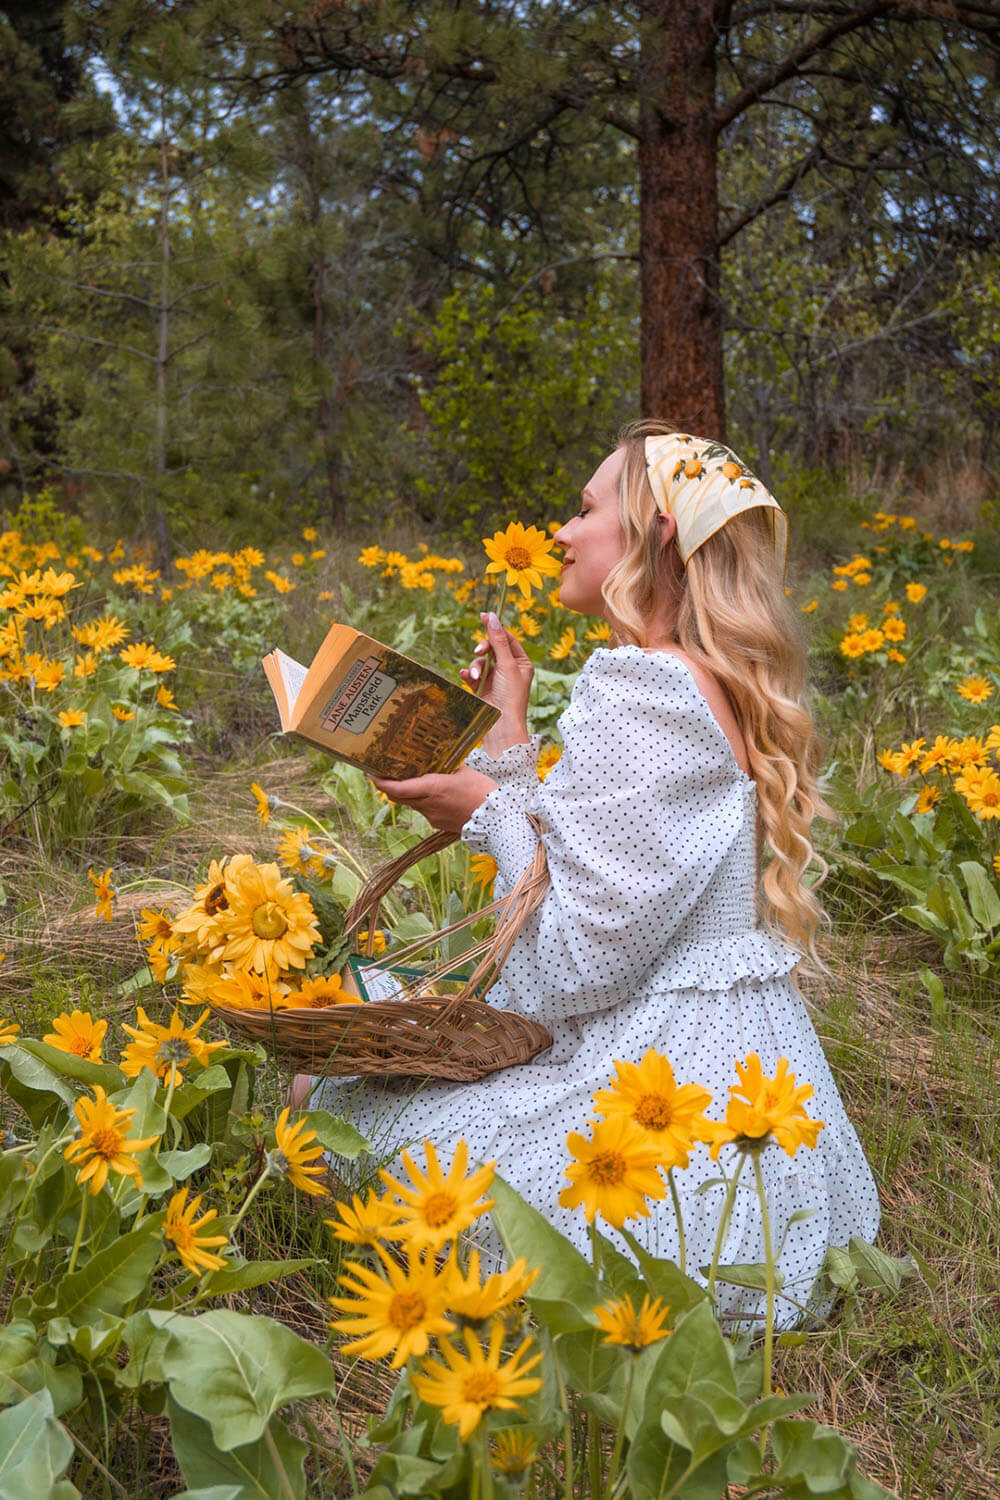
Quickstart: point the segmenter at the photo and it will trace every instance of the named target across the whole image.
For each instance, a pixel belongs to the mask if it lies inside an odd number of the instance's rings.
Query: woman
[[[815,1086],[808,1112],[825,1123],[815,1147],[789,1155],[772,1145],[761,1156],[776,1243],[787,1229],[781,1259],[788,1323],[808,1301],[829,1245],[875,1236],[879,1215],[875,1185],[790,972],[803,957],[817,964],[815,938],[822,910],[803,877],[815,859],[808,830],[815,815],[831,815],[817,790],[817,738],[802,699],[805,653],[783,589],[786,520],[773,498],[727,449],[647,422],[630,427],[584,489],[580,511],[555,536],[564,553],[559,597],[565,606],[609,621],[614,645],[593,651],[562,718],[563,756],[540,784],[526,716],[533,668],[516,640],[489,616],[486,634],[495,663],[484,694],[502,714],[480,749],[456,773],[376,785],[498,862],[497,892],[510,888],[531,860],[538,835],[528,813],[542,821],[551,881],[544,903],[521,932],[490,1000],[544,1022],[554,1046],[531,1064],[468,1085],[430,1084],[408,1099],[378,1084],[359,1085],[352,1112],[360,1128],[378,1134],[379,1121],[390,1121],[391,1149],[428,1137],[446,1161],[460,1137],[586,1252],[586,1226],[580,1213],[560,1206],[567,1132],[586,1130],[595,1090],[606,1087],[616,1059],[637,1064],[651,1047],[670,1058],[678,1083],[697,1082],[714,1095],[708,1114],[721,1119],[737,1061],[756,1051],[767,1074],[786,1056],[799,1082]],[[676,1179],[681,1198],[689,1272],[711,1259],[725,1188],[695,1189],[721,1174],[703,1144]],[[738,1191],[723,1258],[726,1263],[760,1263],[765,1256],[757,1201],[750,1172]],[[653,1253],[678,1258],[675,1212],[668,1200],[628,1225]],[[720,1286],[722,1312],[751,1316],[759,1298]],[[481,653],[462,675],[473,686],[484,668]]]

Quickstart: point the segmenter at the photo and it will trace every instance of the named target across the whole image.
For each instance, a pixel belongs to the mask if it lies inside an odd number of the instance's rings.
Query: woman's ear
[[[660,533],[661,547],[666,548],[676,537],[676,516],[665,512],[659,512],[658,517],[660,524]]]

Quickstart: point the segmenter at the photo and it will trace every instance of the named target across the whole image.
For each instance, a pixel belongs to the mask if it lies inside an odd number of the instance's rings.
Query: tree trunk
[[[641,325],[641,395],[643,415],[666,418],[681,430],[705,437],[725,439],[722,340],[722,313],[719,296],[718,211],[714,121],[717,37],[715,0],[645,0],[639,74],[639,129]]]

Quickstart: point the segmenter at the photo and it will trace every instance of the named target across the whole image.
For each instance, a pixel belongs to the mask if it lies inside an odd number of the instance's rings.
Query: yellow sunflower
[[[322,880],[330,874],[323,852],[312,843],[313,836],[307,825],[297,824],[288,829],[281,835],[277,845],[278,863],[292,874],[311,875]]]
[[[638,1313],[630,1296],[626,1295],[611,1303],[594,1308],[594,1313],[604,1334],[604,1342],[624,1346],[634,1354],[651,1344],[669,1336],[672,1330],[665,1325],[671,1307],[662,1303],[660,1298],[651,1299],[647,1292]]]
[[[536,769],[540,780],[544,781],[554,766],[562,756],[562,747],[554,744],[544,745],[538,755],[536,763]]]
[[[132,1178],[139,1189],[142,1185],[141,1172],[134,1158],[138,1153],[154,1144],[158,1137],[154,1136],[139,1140],[129,1139],[129,1132],[137,1110],[132,1108],[120,1110],[108,1100],[103,1087],[95,1085],[93,1100],[83,1096],[75,1102],[74,1109],[81,1134],[62,1152],[67,1161],[78,1166],[77,1183],[87,1186],[92,1195],[100,1194],[107,1180],[109,1170]]]
[[[52,1032],[43,1036],[42,1041],[56,1048],[89,1061],[100,1062],[102,1058],[102,1047],[109,1023],[105,1020],[95,1021],[89,1012],[74,1011],[58,1015],[52,1019]]]
[[[497,873],[497,864],[493,856],[482,854],[471,854],[469,858],[470,873],[474,882],[480,889],[485,891],[492,885]]]
[[[774,1079],[764,1074],[759,1056],[751,1052],[742,1065],[738,1060],[735,1066],[741,1083],[730,1087],[724,1124],[716,1125],[710,1155],[717,1160],[722,1144],[735,1143],[742,1149],[758,1149],[773,1140],[791,1157],[801,1144],[813,1148],[824,1122],[810,1119],[803,1105],[814,1093],[812,1084],[795,1085],[795,1074],[790,1072],[788,1058],[779,1058]]]
[[[427,1166],[426,1173],[420,1171],[407,1151],[401,1152],[401,1160],[411,1179],[412,1186],[408,1186],[382,1169],[379,1176],[402,1202],[400,1209],[400,1225],[393,1237],[405,1240],[410,1248],[418,1250],[426,1247],[436,1251],[493,1205],[493,1200],[480,1200],[480,1195],[487,1190],[494,1176],[495,1163],[491,1162],[475,1170],[467,1178],[468,1152],[467,1142],[460,1140],[457,1145],[451,1167],[446,1175],[442,1172],[434,1146],[429,1140],[424,1143]]]
[[[666,1197],[667,1189],[657,1169],[660,1155],[659,1146],[650,1144],[650,1136],[624,1114],[593,1124],[590,1140],[573,1131],[567,1138],[567,1147],[575,1160],[564,1170],[572,1185],[559,1191],[558,1201],[561,1206],[571,1208],[582,1206],[589,1222],[599,1214],[616,1228],[621,1228],[628,1217],[649,1216],[646,1198],[659,1199]]]
[[[327,1188],[313,1179],[326,1175],[326,1167],[316,1163],[316,1158],[323,1156],[324,1149],[317,1141],[317,1131],[308,1129],[305,1117],[289,1125],[290,1108],[285,1106],[275,1124],[276,1149],[267,1155],[267,1165],[269,1173],[287,1178],[292,1186],[311,1195],[323,1195]]]
[[[159,673],[174,670],[176,665],[172,657],[162,654],[150,643],[138,642],[125,647],[119,654],[119,659],[126,665],[136,670],[145,670],[155,673]]]
[[[713,1098],[708,1090],[693,1082],[678,1087],[670,1061],[655,1049],[650,1047],[639,1064],[615,1060],[615,1074],[608,1089],[596,1092],[593,1099],[596,1112],[608,1119],[625,1116],[643,1131],[648,1143],[657,1146],[659,1166],[687,1168],[690,1153],[698,1142],[711,1139],[712,1130],[703,1113]]]
[[[490,539],[484,538],[483,543],[489,561],[485,570],[486,574],[504,574],[507,585],[518,587],[524,600],[530,599],[532,589],[541,589],[544,576],[553,577],[560,573],[560,562],[552,553],[553,541],[535,526],[525,528],[521,523],[513,522],[504,531],[498,532]]]
[[[511,1484],[519,1485],[537,1460],[539,1451],[537,1441],[522,1429],[516,1427],[498,1432],[490,1444],[490,1462],[493,1469]]]
[[[450,1312],[459,1320],[460,1326],[479,1327],[488,1319],[501,1313],[522,1298],[540,1273],[540,1268],[528,1269],[526,1258],[520,1257],[505,1271],[489,1275],[485,1281],[481,1281],[479,1250],[469,1252],[468,1268],[463,1274],[453,1248],[448,1263],[451,1273],[448,1304]]]
[[[174,1010],[169,1026],[164,1026],[151,1020],[140,1005],[137,1009],[138,1027],[123,1024],[122,1029],[134,1039],[123,1051],[119,1069],[128,1077],[135,1077],[146,1067],[165,1085],[180,1083],[185,1068],[194,1062],[203,1067],[208,1065],[212,1052],[226,1046],[223,1041],[207,1042],[197,1034],[210,1013],[207,1007],[192,1025],[185,1025],[178,1012]]]
[[[95,898],[97,914],[108,921],[113,921],[112,903],[117,893],[111,882],[112,869],[108,868],[102,877],[95,874],[92,866],[88,870],[88,876],[95,889]]]
[[[576,644],[576,637],[575,630],[571,627],[567,627],[560,636],[558,641],[551,647],[548,654],[551,659],[558,660],[564,660],[571,654]]]
[[[183,972],[183,985],[187,1002],[244,1010],[277,1010],[291,1008],[295,1002],[290,985],[271,971],[259,973],[229,966],[187,964]]]
[[[991,770],[971,767],[955,779],[955,788],[965,800],[970,810],[982,821],[1000,819],[1000,775]]]
[[[399,1207],[388,1194],[381,1197],[370,1188],[364,1200],[357,1194],[353,1195],[351,1205],[341,1201],[335,1204],[336,1219],[328,1219],[324,1221],[331,1229],[337,1239],[347,1243],[373,1247],[381,1240],[387,1238],[389,1234],[399,1223]]]
[[[319,976],[312,978],[303,978],[294,986],[289,989],[286,1002],[288,1008],[324,1008],[332,1005],[359,1004],[359,997],[346,989],[340,973],[327,976]]]
[[[225,961],[259,972],[303,968],[321,934],[308,894],[295,891],[290,880],[283,878],[276,863],[259,865],[250,863],[235,874],[227,872],[228,909],[221,915],[220,924],[225,940],[221,955]]]
[[[505,1364],[501,1364],[502,1324],[495,1322],[491,1328],[488,1349],[484,1350],[477,1337],[468,1329],[462,1331],[466,1352],[461,1354],[446,1338],[439,1341],[444,1363],[425,1358],[420,1372],[412,1377],[413,1387],[424,1402],[441,1408],[444,1422],[458,1426],[460,1441],[466,1441],[488,1410],[518,1410],[517,1397],[531,1395],[542,1387],[542,1379],[528,1374],[543,1360],[541,1351],[527,1357],[533,1341],[527,1337]]]
[[[202,1230],[217,1217],[217,1210],[209,1209],[199,1219],[195,1218],[202,1201],[202,1195],[197,1195],[188,1203],[189,1189],[185,1187],[175,1192],[170,1199],[162,1232],[164,1239],[172,1244],[185,1267],[194,1274],[221,1269],[226,1263],[223,1257],[214,1252],[214,1247],[227,1244],[229,1237],[225,1234],[205,1235]]]
[[[20,1023],[15,1022],[4,1019],[0,1019],[0,1046],[5,1046],[14,1043],[17,1039],[21,1030]]]
[[[330,1324],[336,1334],[361,1335],[343,1347],[343,1352],[375,1362],[391,1354],[391,1368],[400,1369],[409,1358],[425,1355],[430,1338],[450,1332],[454,1326],[447,1312],[449,1276],[436,1274],[433,1255],[408,1250],[406,1267],[401,1267],[381,1245],[374,1246],[383,1268],[382,1274],[355,1261],[348,1261],[338,1283],[352,1295],[330,1297],[331,1306],[348,1315]]]
[[[969,676],[958,685],[956,690],[958,694],[971,703],[978,705],[987,701],[993,694],[993,686],[987,679],[977,676]]]

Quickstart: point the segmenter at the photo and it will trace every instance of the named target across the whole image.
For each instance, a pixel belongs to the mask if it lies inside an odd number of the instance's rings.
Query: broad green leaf
[[[121,1318],[94,1314],[92,1322],[79,1327],[72,1324],[66,1317],[50,1318],[46,1332],[48,1341],[54,1346],[68,1344],[85,1362],[92,1363],[119,1343],[125,1325]]]
[[[912,922],[923,930],[929,932],[938,937],[945,937],[948,933],[948,924],[922,906],[908,905],[900,908],[899,915]]]
[[[118,1375],[116,1383],[126,1389],[138,1389],[145,1385],[159,1385],[165,1381],[162,1365],[162,1359],[169,1341],[169,1326],[175,1314],[144,1308],[129,1317],[124,1324],[123,1342],[131,1354],[129,1363]]]
[[[147,1218],[142,1224],[92,1256],[84,1267],[61,1279],[56,1296],[56,1312],[74,1322],[89,1321],[89,1315],[99,1312],[120,1314],[129,1303],[143,1293],[162,1251],[161,1232],[166,1213],[161,1212]]]
[[[857,1235],[850,1239],[849,1253],[861,1283],[876,1290],[892,1293],[900,1291],[903,1280],[919,1274],[917,1264],[909,1254],[900,1258],[892,1257]]]
[[[15,1404],[27,1396],[47,1390],[52,1400],[53,1412],[56,1417],[80,1403],[83,1389],[81,1373],[74,1364],[55,1365],[40,1352],[38,1334],[33,1323],[19,1319],[0,1329],[0,1406]]]
[[[0,1224],[15,1212],[24,1197],[27,1181],[26,1165],[23,1156],[3,1155],[0,1158]]]
[[[280,1261],[254,1261],[241,1266],[229,1266],[211,1273],[205,1286],[212,1296],[222,1296],[256,1287],[311,1268],[320,1263],[315,1258],[305,1258]]]
[[[526,1297],[529,1305],[553,1333],[592,1326],[592,1309],[597,1301],[593,1269],[576,1248],[541,1214],[524,1200],[500,1177],[496,1176],[490,1189],[495,1201],[491,1214],[494,1225],[512,1260],[524,1256],[529,1267],[539,1267],[539,1274]]]
[[[766,1291],[767,1266],[759,1264],[734,1264],[718,1266],[716,1275],[719,1282],[755,1290]],[[780,1290],[784,1281],[781,1271],[775,1270],[775,1289]],[[709,1267],[704,1267],[702,1273],[707,1275]]]
[[[240,1486],[234,1485],[212,1485],[212,1486],[195,1490],[186,1489],[171,1500],[241,1500],[242,1491]]]
[[[635,1255],[642,1275],[651,1293],[662,1298],[670,1307],[676,1320],[682,1312],[708,1299],[706,1290],[684,1274],[675,1263],[669,1260],[652,1256],[626,1228],[620,1232]]]
[[[174,1182],[183,1182],[196,1171],[204,1167],[211,1160],[212,1148],[208,1142],[201,1142],[186,1150],[176,1150],[159,1153],[159,1164]]]
[[[885,830],[880,819],[874,813],[867,813],[847,828],[843,834],[844,841],[857,846],[877,848],[885,847]]]
[[[49,1115],[63,1105],[71,1108],[78,1096],[77,1091],[53,1068],[18,1043],[13,1043],[0,1050],[0,1076],[8,1093],[25,1111],[34,1126],[38,1128]]]
[[[323,1353],[276,1320],[218,1309],[198,1316],[176,1317],[169,1322],[169,1340],[162,1364],[173,1401],[193,1412],[204,1412],[206,1389],[213,1393],[208,1417],[216,1446],[225,1451],[258,1441],[278,1408],[297,1397],[333,1393],[332,1368]]]
[[[559,1336],[554,1342],[555,1353],[564,1371],[568,1387],[584,1398],[587,1408],[594,1411],[604,1420],[616,1426],[621,1419],[628,1365],[632,1356],[622,1348],[607,1344],[600,1328],[575,1330]]]
[[[1000,924],[1000,897],[985,868],[979,863],[968,861],[959,863],[959,868],[964,878],[969,898],[969,903],[973,916],[980,926],[990,932]]]
[[[172,1400],[168,1404],[173,1449],[186,1483],[195,1491],[236,1490],[236,1500],[306,1500],[306,1487],[303,1465],[308,1449],[307,1444],[292,1436],[281,1422],[271,1421],[267,1436],[230,1450],[220,1451],[213,1441],[212,1430],[208,1423]]]
[[[0,1412],[0,1500],[49,1500],[55,1485],[66,1468],[73,1453],[73,1444],[69,1435],[54,1416],[52,1399],[46,1390]]]
[[[92,1062],[56,1048],[39,1039],[25,1038],[21,1043],[22,1047],[59,1074],[83,1083],[90,1089],[99,1084],[107,1094],[116,1090],[121,1086],[121,1074],[114,1064]]]
[[[371,1153],[371,1144],[351,1123],[324,1110],[311,1110],[305,1117],[308,1128],[315,1131],[319,1142],[327,1149],[350,1160],[356,1159],[361,1153]]]
[[[804,1500],[813,1496],[822,1496],[826,1500],[891,1500],[890,1493],[857,1472],[857,1453],[838,1432],[813,1421],[781,1419],[775,1422],[771,1436],[772,1447],[777,1463],[771,1479],[790,1500]]]

